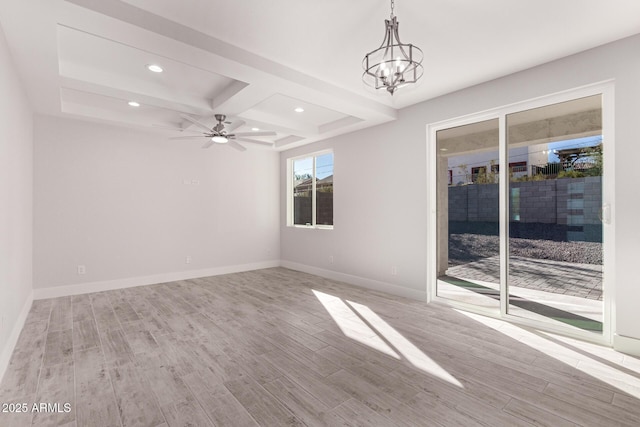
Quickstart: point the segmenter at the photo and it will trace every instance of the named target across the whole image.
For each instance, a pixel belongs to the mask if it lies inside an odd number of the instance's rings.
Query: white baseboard
[[[627,354],[634,356],[640,357],[640,339],[633,338],[620,335],[614,333],[613,346],[614,350]]]
[[[287,268],[319,276],[332,280],[344,282],[357,286],[394,295],[421,301],[426,301],[426,291],[420,291],[392,284],[358,276],[338,272],[283,260],[281,266]]]
[[[34,297],[33,292],[30,292],[12,329],[11,333],[0,354],[0,384],[9,365],[10,361],[12,355],[31,308]]]
[[[33,299],[43,299],[105,291],[140,286],[183,280],[227,274],[281,266],[279,260],[229,266],[218,267],[206,269],[184,271],[147,276],[120,279],[105,281],[100,281],[77,284],[34,289]]]

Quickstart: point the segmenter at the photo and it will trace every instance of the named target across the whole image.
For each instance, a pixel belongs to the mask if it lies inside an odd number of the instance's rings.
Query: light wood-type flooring
[[[0,389],[0,403],[29,404],[28,413],[0,413],[0,427],[39,426],[281,426],[285,425],[394,426],[640,426],[640,361],[607,348],[528,330],[493,319],[466,314],[444,306],[403,299],[281,268],[270,269],[39,301],[34,302]],[[60,411],[31,412],[33,403],[58,403]]]

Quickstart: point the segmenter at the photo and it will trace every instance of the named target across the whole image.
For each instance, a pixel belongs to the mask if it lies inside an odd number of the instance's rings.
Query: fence
[[[585,241],[602,242],[602,229],[600,217],[602,202],[602,184],[600,176],[579,178],[551,179],[539,181],[511,182],[509,190],[510,220],[510,233],[511,237],[534,238],[565,241]],[[497,234],[499,217],[499,199],[498,184],[473,185],[448,187],[449,233]]]
[[[317,192],[316,217],[316,224],[321,225],[333,225],[333,192]],[[310,196],[294,196],[294,224],[312,224],[312,200]]]

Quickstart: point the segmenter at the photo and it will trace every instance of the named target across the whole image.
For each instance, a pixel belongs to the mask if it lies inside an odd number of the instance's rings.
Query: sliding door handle
[[[599,217],[600,221],[604,224],[610,224],[611,222],[611,205],[606,203],[602,205],[601,210]]]

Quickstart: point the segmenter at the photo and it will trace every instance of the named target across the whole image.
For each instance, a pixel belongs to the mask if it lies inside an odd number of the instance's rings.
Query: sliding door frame
[[[615,187],[614,128],[614,80],[609,80],[476,113],[426,125],[427,160],[427,210],[428,214],[427,229],[427,302],[440,302],[462,310],[498,318],[524,326],[556,333],[611,346],[615,327],[615,252],[615,210],[614,191]],[[493,119],[499,119],[499,164],[508,165],[507,116],[514,113],[560,103],[594,95],[601,95],[602,114],[603,164],[602,194],[603,212],[603,269],[607,270],[603,277],[603,330],[600,334],[514,316],[508,313],[509,297],[508,293],[509,221],[509,183],[508,168],[502,166],[499,171],[500,259],[500,307],[499,311],[437,296],[438,229],[437,222],[438,212],[437,189],[438,178],[437,169],[437,131]]]

